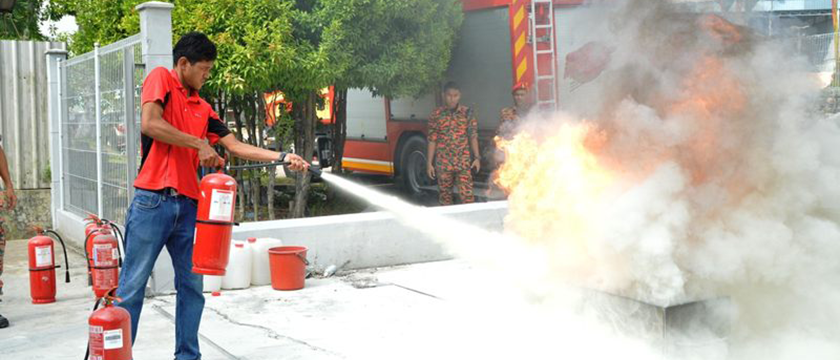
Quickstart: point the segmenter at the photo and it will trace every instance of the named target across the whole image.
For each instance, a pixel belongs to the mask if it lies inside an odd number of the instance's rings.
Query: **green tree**
[[[42,11],[43,7],[43,0],[17,0],[10,14],[0,14],[0,39],[27,40],[46,40],[45,36],[40,32],[39,25],[41,21],[46,19],[46,14]]]
[[[145,1],[139,0],[109,0],[50,0],[46,8],[46,17],[56,22],[65,16],[74,16],[79,29],[70,36],[70,41],[67,49],[74,54],[80,54],[92,51],[95,43],[105,45],[117,41],[140,31],[129,32],[127,22],[133,12],[134,6]]]
[[[341,164],[346,133],[346,96],[348,88],[366,88],[379,95],[393,98],[400,97],[417,97],[433,88],[442,80],[451,58],[451,50],[463,20],[461,0],[335,0],[331,11],[341,12],[345,9],[352,8],[352,12],[343,11],[348,14],[341,46],[344,55],[349,58],[350,64],[336,82],[335,113],[336,122],[333,131],[335,153],[333,163]]]

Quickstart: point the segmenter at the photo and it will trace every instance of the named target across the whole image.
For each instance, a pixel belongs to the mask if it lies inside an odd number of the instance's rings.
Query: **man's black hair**
[[[456,82],[452,81],[450,81],[445,84],[443,89],[444,93],[449,91],[450,90],[456,90],[460,91],[461,90],[459,86]]]
[[[205,34],[198,32],[189,32],[181,37],[173,49],[173,64],[177,64],[178,60],[182,57],[186,57],[190,64],[194,64],[200,61],[212,61],[216,60],[217,54],[217,50],[215,45]]]

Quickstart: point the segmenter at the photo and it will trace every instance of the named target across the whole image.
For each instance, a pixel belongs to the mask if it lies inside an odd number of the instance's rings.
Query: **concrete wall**
[[[357,214],[245,223],[234,229],[233,236],[234,240],[245,240],[250,237],[269,237],[282,239],[285,245],[305,246],[309,249],[307,257],[313,270],[320,272],[330,265],[343,266],[344,270],[398,265],[452,259],[451,255],[439,244],[423,232],[403,224],[390,212],[373,212]],[[504,218],[507,214],[507,201],[429,208],[433,212],[489,230],[502,231]],[[70,248],[83,249],[84,220],[74,214],[64,211],[58,211],[55,220],[62,236]],[[150,285],[148,294],[165,294],[174,292],[174,273],[167,253],[163,251],[155,266],[157,287]]]
[[[15,189],[50,189],[50,178],[47,171],[50,167],[50,158],[48,138],[47,83],[47,62],[44,54],[51,49],[64,49],[67,45],[57,42],[43,42],[2,40],[0,44],[0,135],[2,135],[2,145],[7,157],[10,173]]]
[[[282,239],[285,245],[296,245],[305,246],[309,249],[307,257],[312,267],[318,272],[332,264],[339,266],[348,263],[343,269],[354,269],[397,265],[451,259],[451,255],[425,233],[400,223],[391,212],[376,212],[359,214],[246,223],[234,229],[233,238],[244,240],[250,237],[270,237]],[[485,229],[499,231],[503,230],[503,220],[507,213],[507,201],[431,208],[429,210],[447,217],[467,222]]]
[[[51,194],[50,189],[44,189],[42,190],[16,190],[15,193],[18,199],[18,203],[15,210],[10,212],[4,210],[0,215],[5,219],[6,239],[26,239],[33,235],[31,228],[34,224],[44,227],[51,227],[52,221],[50,208],[51,200]]]

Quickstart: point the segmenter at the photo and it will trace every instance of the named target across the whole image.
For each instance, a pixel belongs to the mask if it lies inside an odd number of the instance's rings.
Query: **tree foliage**
[[[47,18],[46,14],[42,11],[44,0],[17,0],[10,14],[4,13],[0,15],[0,39],[25,40],[35,40],[37,41],[46,40],[46,37],[40,32],[39,23]]]
[[[441,80],[448,66],[452,48],[463,19],[460,0],[339,0],[332,1],[353,9],[343,30],[345,34],[341,48],[344,54],[350,58],[351,64],[339,79],[339,87],[366,88],[377,94],[389,97],[415,97],[427,91]],[[344,11],[340,6],[332,11]]]

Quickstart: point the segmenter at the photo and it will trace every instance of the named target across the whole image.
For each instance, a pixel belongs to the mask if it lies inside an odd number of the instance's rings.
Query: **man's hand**
[[[479,173],[481,165],[480,164],[480,159],[476,159],[472,162],[471,169],[475,169],[475,173]]]
[[[435,175],[435,170],[432,162],[427,162],[427,174],[429,178],[434,179],[435,179],[436,173]]]
[[[198,154],[201,166],[215,168],[219,167],[224,165],[224,161],[216,152],[207,142],[201,142],[202,145],[199,146]]]
[[[287,163],[290,170],[298,172],[305,171],[310,167],[310,164],[305,161],[298,155],[289,153],[285,157],[284,162]]]
[[[13,188],[7,188],[3,193],[3,197],[0,197],[0,207],[8,210],[12,210],[16,207],[17,199]]]

